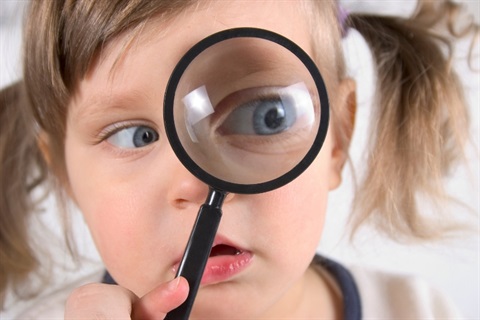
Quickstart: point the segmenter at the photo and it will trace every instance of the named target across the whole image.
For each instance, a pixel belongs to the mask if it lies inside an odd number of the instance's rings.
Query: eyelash
[[[125,122],[115,123],[101,130],[97,135],[97,139],[96,144],[103,142],[116,133],[124,129],[125,129],[136,126],[147,126],[152,128],[156,131],[155,127],[150,124],[146,124],[145,122],[135,121],[129,121]]]

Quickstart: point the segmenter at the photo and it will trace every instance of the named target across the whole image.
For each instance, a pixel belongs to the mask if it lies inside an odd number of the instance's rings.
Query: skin
[[[176,158],[164,134],[161,104],[167,80],[176,63],[186,50],[203,38],[215,32],[232,27],[249,26],[271,30],[290,38],[312,56],[310,33],[305,17],[298,7],[287,1],[211,2],[208,7],[189,10],[169,22],[151,20],[126,54],[121,51],[127,38],[122,36],[109,43],[96,64],[80,83],[69,107],[65,150],[69,192],[83,214],[106,267],[120,286],[95,284],[80,288],[68,299],[65,318],[87,318],[100,315],[116,318],[161,318],[185,299],[188,289],[185,279],[174,279],[172,267],[181,256],[199,207],[205,200],[209,188],[189,173]],[[345,156],[332,133],[332,126],[322,149],[314,162],[300,177],[282,188],[259,195],[228,195],[223,207],[223,215],[218,234],[253,254],[252,262],[246,269],[226,281],[200,287],[191,317],[215,318],[341,318],[341,299],[324,275],[313,270],[310,265],[322,233],[328,193],[339,185]],[[131,121],[136,125],[146,125],[159,132],[159,140],[145,147],[136,149],[122,149],[99,137],[99,133],[117,124]],[[331,107],[345,109],[354,88],[350,80],[339,81],[333,77],[333,64],[328,61],[317,61],[329,91]],[[332,51],[325,42],[325,52]]]

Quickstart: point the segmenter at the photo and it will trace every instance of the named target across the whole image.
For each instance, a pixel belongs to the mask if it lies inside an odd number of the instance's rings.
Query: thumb
[[[188,295],[189,288],[187,280],[182,277],[178,277],[168,282],[160,285],[137,301],[133,306],[132,319],[164,319],[167,313],[181,305],[186,299]]]

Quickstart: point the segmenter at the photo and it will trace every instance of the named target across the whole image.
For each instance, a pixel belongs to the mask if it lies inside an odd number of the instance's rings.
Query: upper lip
[[[246,251],[241,248],[241,247],[237,245],[232,241],[221,235],[217,235],[214,240],[212,247],[219,245],[227,245],[235,248],[239,250],[240,251]]]
[[[237,249],[240,253],[247,251],[249,251],[239,246],[225,236],[217,234],[213,241],[212,248],[218,245],[227,245]],[[175,272],[177,271],[178,267],[183,256],[184,252],[182,251],[180,255],[179,254],[175,260],[175,262],[173,268]]]

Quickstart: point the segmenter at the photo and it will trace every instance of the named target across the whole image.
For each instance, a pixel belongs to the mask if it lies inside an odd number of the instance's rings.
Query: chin
[[[229,282],[209,285],[201,288],[198,293],[192,311],[190,318],[193,319],[230,319],[234,318],[239,319],[246,319],[259,318],[261,314],[258,308],[259,306],[252,303],[259,302],[250,295],[246,293],[242,293],[236,284]]]

